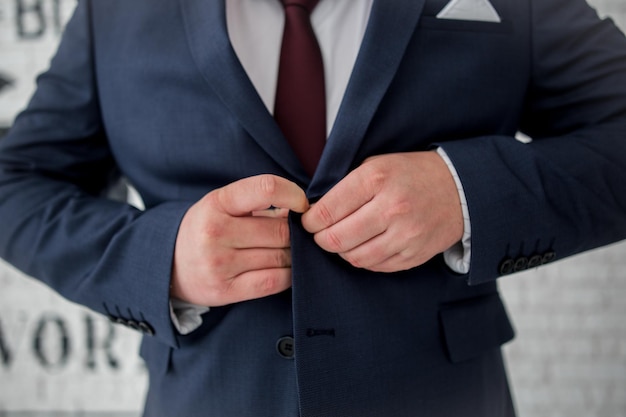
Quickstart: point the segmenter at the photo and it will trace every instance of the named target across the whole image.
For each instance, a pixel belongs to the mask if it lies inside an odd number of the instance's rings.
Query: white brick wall
[[[505,349],[520,417],[626,417],[626,242],[557,263],[548,267],[503,279],[501,287],[517,330],[518,338]],[[68,416],[70,412],[113,411],[117,417],[137,415],[142,403],[146,380],[144,368],[136,355],[138,335],[117,327],[112,335],[106,320],[64,301],[37,282],[22,276],[0,261],[0,346],[0,388],[0,416],[15,416],[11,412],[28,410],[38,412],[19,416]],[[73,8],[73,0],[0,0],[0,77],[12,78],[14,83],[0,93],[0,127],[7,126],[32,92],[34,75],[45,67],[58,39],[54,18],[56,5],[63,21]],[[40,2],[47,26],[41,36],[30,39],[18,36],[17,26],[18,3],[31,10]],[[626,0],[591,0],[603,14],[610,13],[622,27],[626,29]],[[25,32],[31,35],[38,32],[41,22],[32,11],[23,21]],[[43,413],[47,410],[65,411],[66,413]],[[115,359],[116,367],[110,364],[108,357]]]
[[[140,409],[143,401],[147,374],[138,354],[139,334],[119,326],[112,326],[107,319],[66,301],[39,282],[23,276],[0,260],[0,416],[7,417],[3,412],[28,411],[136,411]]]
[[[510,375],[520,416],[543,417],[626,417],[626,312],[626,243],[621,243],[611,247],[584,254],[535,271],[531,271],[501,280],[500,285],[517,329],[517,339],[506,347]]]
[[[70,16],[76,0],[0,0],[0,77],[12,81],[12,85],[0,90],[0,128],[9,126],[16,112],[25,106],[35,86],[35,78],[37,74],[47,67],[49,59],[53,52],[59,39],[60,25]],[[37,7],[40,5],[44,19],[40,21]],[[24,13],[20,14],[20,6]]]

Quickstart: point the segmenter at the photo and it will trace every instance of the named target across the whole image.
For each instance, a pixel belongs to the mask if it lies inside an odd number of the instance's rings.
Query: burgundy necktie
[[[279,68],[274,117],[308,174],[313,176],[326,142],[326,106],[323,63],[320,49],[311,24],[310,15],[319,0],[281,0],[285,10],[285,22]]]

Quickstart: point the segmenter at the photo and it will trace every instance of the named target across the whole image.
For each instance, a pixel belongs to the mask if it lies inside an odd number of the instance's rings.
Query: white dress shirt
[[[226,12],[228,32],[233,47],[243,67],[269,111],[273,113],[277,81],[280,51],[284,24],[284,11],[280,0],[226,0]],[[348,1],[321,1],[314,10],[311,16],[312,24],[321,49],[325,72],[327,108],[327,129],[329,134],[334,122],[351,74],[368,22],[373,0],[352,0]]]
[[[260,97],[270,113],[273,113],[278,73],[279,59],[284,23],[284,14],[283,7],[279,0],[225,0],[228,32],[234,51]],[[365,32],[374,0],[351,0],[349,1],[320,1],[311,16],[312,25],[322,52],[325,72],[327,107],[327,135],[330,134],[353,69]],[[445,252],[444,257],[447,264],[454,272],[465,273],[469,272],[470,245],[470,227],[467,206],[461,183],[451,162],[443,150],[439,149],[439,153],[447,164],[456,182],[463,208],[465,228],[462,242]],[[209,308],[196,306],[176,300],[172,300],[172,320],[178,331],[182,334],[190,333],[202,323],[201,315]]]

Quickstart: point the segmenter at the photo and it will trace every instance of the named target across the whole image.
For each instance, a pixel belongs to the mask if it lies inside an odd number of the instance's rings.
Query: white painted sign
[[[140,340],[138,334],[121,326],[113,325],[104,317],[68,302],[40,283],[25,276],[4,263],[0,263],[0,413],[12,411],[103,411],[138,412],[143,402],[147,372],[137,354]]]
[[[103,411],[107,416],[132,417],[139,415],[144,399],[147,373],[137,353],[140,339],[137,333],[119,326],[114,326],[105,318],[66,301],[41,284],[0,261],[0,416],[32,417],[37,416],[100,416]],[[27,103],[35,88],[35,77],[47,67],[61,36],[64,25],[76,5],[76,0],[0,0],[0,136],[11,124],[14,117]]]
[[[0,128],[5,128],[9,126],[16,113],[26,105],[27,101],[34,90],[36,77],[43,69],[47,68],[49,60],[57,45],[65,23],[70,16],[76,4],[76,0],[0,0]]]

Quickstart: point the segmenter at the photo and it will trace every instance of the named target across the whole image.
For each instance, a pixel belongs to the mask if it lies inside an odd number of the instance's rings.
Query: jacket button
[[[513,273],[514,269],[515,263],[513,259],[508,258],[501,262],[499,269],[499,273],[502,275],[508,275],[512,273]]]
[[[285,336],[278,340],[276,345],[277,351],[280,356],[285,359],[293,359],[295,354],[295,348],[294,341],[293,337],[289,336]]]

